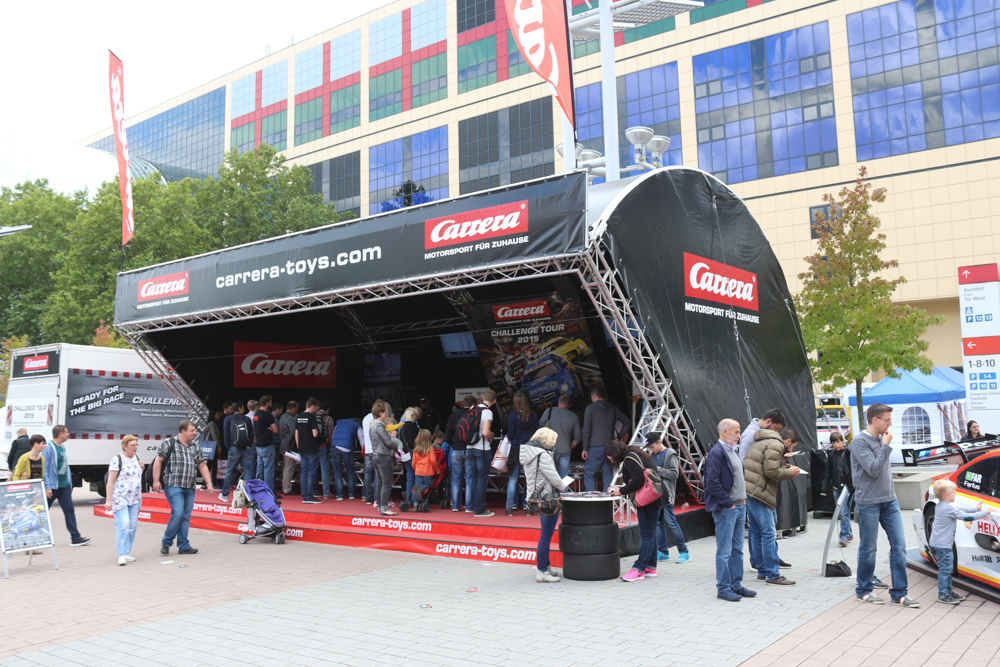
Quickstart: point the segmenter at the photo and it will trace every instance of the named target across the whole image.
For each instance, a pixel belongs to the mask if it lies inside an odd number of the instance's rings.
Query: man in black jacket
[[[843,436],[838,432],[832,432],[830,438],[831,449],[828,459],[828,482],[829,488],[835,503],[846,485],[849,492],[840,514],[840,546],[845,547],[853,538],[851,522],[851,507],[854,491],[851,472],[850,450],[846,447]]]
[[[605,455],[605,448],[610,441],[617,439],[627,443],[631,425],[629,418],[616,406],[607,401],[607,395],[603,386],[595,386],[591,393],[592,404],[585,409],[582,433],[583,441],[582,457],[585,462],[584,483],[585,491],[606,490],[611,484],[615,474]],[[596,483],[596,475],[599,470],[602,474],[603,482],[599,487]]]
[[[26,428],[19,428],[17,432],[18,437],[12,442],[7,459],[8,468],[12,475],[20,456],[31,451],[31,447]]]

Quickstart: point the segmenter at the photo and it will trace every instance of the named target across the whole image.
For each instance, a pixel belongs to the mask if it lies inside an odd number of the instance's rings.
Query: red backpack
[[[455,433],[456,445],[467,447],[476,443],[480,436],[480,422],[483,409],[481,406],[476,406],[466,410],[464,414],[459,418],[455,427]]]

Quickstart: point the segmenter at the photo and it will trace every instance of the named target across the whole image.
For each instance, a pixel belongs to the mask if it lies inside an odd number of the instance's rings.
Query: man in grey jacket
[[[892,583],[889,593],[892,604],[910,608],[919,608],[921,604],[908,596],[904,531],[900,509],[894,491],[890,460],[892,435],[890,431],[892,407],[876,402],[866,410],[868,426],[853,439],[852,446],[851,471],[855,489],[855,501],[857,508],[860,539],[858,558],[856,596],[860,601],[881,605],[884,601],[873,593],[873,584],[879,523],[885,531],[890,545],[890,568]]]
[[[563,394],[558,398],[558,406],[548,407],[542,414],[540,421],[541,426],[552,429],[558,435],[554,449],[554,457],[556,466],[561,477],[569,476],[571,451],[581,442],[581,427],[579,417],[570,409],[571,401],[571,396]]]
[[[664,443],[660,432],[649,432],[646,436],[646,442],[654,463],[656,465],[663,484],[663,502],[657,524],[657,561],[670,560],[667,530],[668,527],[679,551],[678,565],[690,561],[690,556],[683,532],[674,514],[674,509],[677,480],[679,476],[679,459],[675,451]]]
[[[607,396],[603,387],[595,386],[591,393],[592,404],[586,408],[584,415],[583,436],[583,450],[582,457],[585,462],[584,484],[587,491],[605,490],[612,484],[614,472],[605,454],[605,448],[610,441],[617,439],[627,442],[630,429],[630,419],[616,406],[607,401]],[[601,487],[597,487],[595,477],[599,469],[602,473],[603,483]]]

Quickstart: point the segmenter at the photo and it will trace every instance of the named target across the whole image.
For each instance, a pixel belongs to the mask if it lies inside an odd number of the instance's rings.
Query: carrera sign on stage
[[[438,202],[198,256],[120,275],[117,284],[115,318],[117,324],[290,299],[353,287],[384,284],[421,275],[459,273],[466,269],[527,259],[570,254],[583,250],[586,240],[586,177],[580,172],[538,180],[526,185]]]

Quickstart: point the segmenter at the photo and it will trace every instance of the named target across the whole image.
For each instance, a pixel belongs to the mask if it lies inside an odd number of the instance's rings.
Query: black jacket
[[[831,487],[836,488],[840,488],[846,485],[851,494],[854,490],[851,470],[850,451],[846,446],[844,450],[838,451],[834,449],[829,450],[828,461],[828,479]]]
[[[29,452],[31,448],[28,435],[24,435],[17,438],[12,442],[7,460],[9,470],[12,474],[21,455]]]

